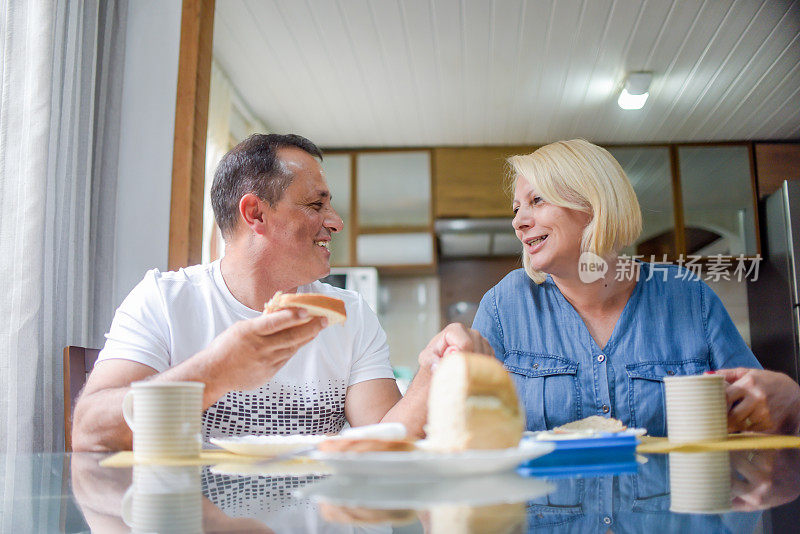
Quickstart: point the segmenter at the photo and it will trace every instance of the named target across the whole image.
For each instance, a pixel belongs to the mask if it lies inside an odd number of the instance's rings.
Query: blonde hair
[[[555,142],[542,147],[530,154],[510,156],[507,160],[509,166],[508,185],[512,190],[517,177],[524,177],[544,200],[553,205],[581,211],[591,215],[591,219],[584,230],[581,242],[581,252],[590,251],[604,258],[633,243],[641,233],[642,225],[641,211],[636,195],[628,178],[616,159],[606,150],[583,139]],[[523,250],[523,264],[528,275],[535,283],[540,284],[546,279],[546,274],[532,269],[528,256]]]

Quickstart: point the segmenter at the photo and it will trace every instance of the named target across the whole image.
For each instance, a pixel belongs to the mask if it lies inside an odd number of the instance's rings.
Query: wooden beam
[[[200,262],[202,248],[205,152],[211,68],[213,29],[215,0],[183,0],[182,9],[180,45],[175,122],[168,263],[170,271]]]
[[[683,200],[681,182],[681,175],[679,165],[678,147],[675,145],[670,145],[670,163],[672,182],[672,190],[675,228],[675,254],[676,258],[668,258],[673,261],[680,258],[685,258],[687,252],[686,247],[685,224],[685,219],[683,205]]]

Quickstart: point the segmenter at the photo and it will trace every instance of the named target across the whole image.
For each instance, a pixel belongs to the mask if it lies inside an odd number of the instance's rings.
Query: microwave
[[[330,274],[326,277],[319,280],[330,285],[337,287],[358,292],[365,300],[370,307],[377,315],[378,311],[378,270],[374,267],[346,267],[342,268],[331,268]]]

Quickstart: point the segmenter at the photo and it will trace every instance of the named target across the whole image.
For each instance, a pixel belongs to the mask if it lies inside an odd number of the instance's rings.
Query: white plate
[[[380,423],[365,426],[344,429],[339,436],[319,435],[251,435],[210,439],[211,443],[236,454],[271,457],[280,454],[303,450],[315,446],[324,440],[341,438],[358,439],[371,438],[375,439],[398,440],[404,439],[407,431],[402,423]]]
[[[494,473],[512,470],[523,462],[549,453],[555,448],[555,444],[527,441],[514,448],[494,450],[472,450],[455,453],[442,453],[430,451],[390,452],[330,452],[314,451],[309,456],[314,459],[322,461],[338,473],[355,476],[425,477],[460,476]]]
[[[295,496],[342,506],[382,509],[426,509],[433,506],[446,504],[476,506],[523,502],[548,494],[554,490],[554,486],[540,479],[520,476],[513,472],[499,473],[499,474],[452,478],[440,478],[435,481],[406,481],[395,479],[369,479],[334,476],[303,487],[294,492]]]
[[[291,435],[285,436],[279,435],[263,436],[243,436],[220,438],[211,438],[210,442],[224,449],[237,454],[269,457],[285,453],[302,450],[316,445],[329,437],[322,435]]]

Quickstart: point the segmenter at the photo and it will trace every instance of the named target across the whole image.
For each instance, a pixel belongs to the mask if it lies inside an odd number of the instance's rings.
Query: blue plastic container
[[[637,467],[635,456],[637,446],[639,441],[637,436],[632,434],[606,433],[589,438],[561,440],[547,440],[555,445],[554,451],[548,454],[522,464],[519,468],[521,474],[536,476],[540,476],[556,474],[573,475],[577,473],[612,474],[623,472],[635,472]]]

